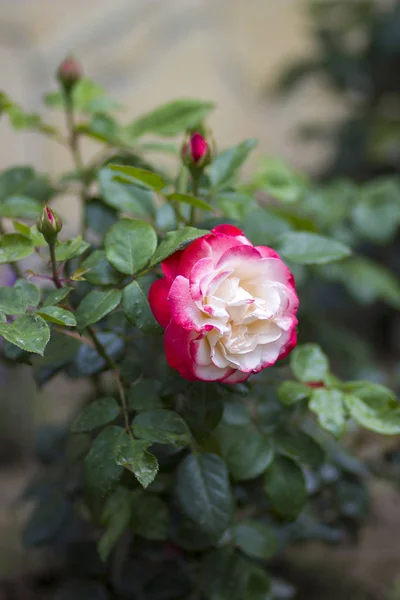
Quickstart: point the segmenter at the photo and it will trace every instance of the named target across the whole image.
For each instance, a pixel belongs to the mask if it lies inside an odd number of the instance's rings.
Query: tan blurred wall
[[[314,84],[302,86],[301,90],[288,100],[283,101],[266,96],[266,91],[285,62],[311,50],[304,0],[0,0],[0,61],[1,87],[24,106],[39,110],[41,94],[55,87],[53,76],[56,65],[71,50],[81,61],[88,76],[99,81],[119,99],[126,108],[122,118],[127,122],[135,116],[177,96],[216,100],[218,108],[210,121],[219,146],[229,145],[249,136],[259,137],[260,142],[258,153],[267,153],[288,159],[298,166],[313,170],[327,153],[318,146],[304,148],[294,137],[294,125],[306,119],[323,119],[340,109]],[[69,166],[69,158],[63,151],[36,134],[14,134],[3,119],[0,123],[0,168],[15,162],[36,164],[39,168],[65,171]]]

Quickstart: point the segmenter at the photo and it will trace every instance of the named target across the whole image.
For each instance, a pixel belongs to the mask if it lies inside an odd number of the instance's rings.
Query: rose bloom
[[[275,251],[265,246],[254,247],[238,228],[228,225],[219,225],[205,236],[194,241],[184,250],[176,252],[161,264],[165,277],[154,282],[149,290],[149,302],[156,319],[166,329],[164,341],[167,360],[170,366],[178,370],[181,375],[189,380],[217,381],[229,384],[245,381],[252,373],[256,373],[287,356],[296,344],[296,333],[298,301],[293,275]]]

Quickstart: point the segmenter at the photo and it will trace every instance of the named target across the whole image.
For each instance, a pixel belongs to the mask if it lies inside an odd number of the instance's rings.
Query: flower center
[[[259,286],[246,282],[242,282],[233,274],[226,278],[213,289],[212,282],[209,286],[208,293],[203,298],[203,310],[219,323],[214,328],[207,332],[205,336],[210,346],[210,352],[212,360],[216,366],[223,368],[228,366],[241,369],[243,357],[250,358],[251,365],[257,366],[259,358],[258,346],[278,339],[281,333],[279,328],[273,321],[274,307],[268,307],[269,302],[267,298],[258,297],[257,292],[263,292],[262,288],[258,290]]]

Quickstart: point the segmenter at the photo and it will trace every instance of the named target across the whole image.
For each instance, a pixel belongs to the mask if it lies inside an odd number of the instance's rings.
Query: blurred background
[[[317,179],[346,176],[359,181],[398,172],[400,161],[400,4],[390,0],[148,0],[0,0],[0,57],[1,87],[21,106],[40,112],[42,95],[56,88],[54,72],[69,51],[79,59],[87,76],[103,85],[122,105],[121,120],[128,121],[173,98],[190,97],[216,101],[217,109],[209,120],[219,149],[251,136],[259,138],[259,146],[243,172],[249,177],[261,155],[276,156]],[[0,578],[5,581],[34,568],[40,557],[21,551],[18,537],[23,514],[15,501],[35,467],[32,455],[33,432],[39,424],[62,423],[72,409],[73,381],[64,386],[57,377],[42,391],[36,393],[27,368],[8,371],[2,366],[0,421]],[[400,532],[399,496],[393,487],[377,481],[373,495],[371,514],[357,546],[322,550],[318,546],[293,558],[293,570],[308,571],[304,578],[305,598],[338,598],[343,591],[353,600],[370,598],[364,590],[372,586],[375,597],[387,598],[383,590],[393,589],[392,599],[400,598],[396,585],[400,556],[396,532]],[[2,169],[14,164],[32,164],[44,172],[59,173],[71,168],[70,157],[45,137],[25,132],[16,134],[5,119],[0,121],[0,164]],[[60,205],[68,227],[74,232],[78,208],[74,197],[61,197],[55,204]],[[92,149],[89,141],[83,151],[90,157]],[[61,122],[62,115],[50,115],[55,123]],[[57,389],[57,407],[50,400]],[[370,452],[373,440],[368,442],[366,453]]]

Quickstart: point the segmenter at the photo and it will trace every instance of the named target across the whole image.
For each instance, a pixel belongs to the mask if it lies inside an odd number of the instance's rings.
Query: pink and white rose
[[[230,225],[219,225],[207,235],[192,242],[186,249],[176,252],[161,264],[165,277],[154,282],[149,293],[149,303],[157,320],[165,329],[165,350],[168,363],[188,380],[216,381],[231,384],[245,381],[250,375],[272,365],[278,360],[286,357],[296,344],[296,334],[298,301],[293,275],[275,251],[265,246],[253,246],[240,230]]]

